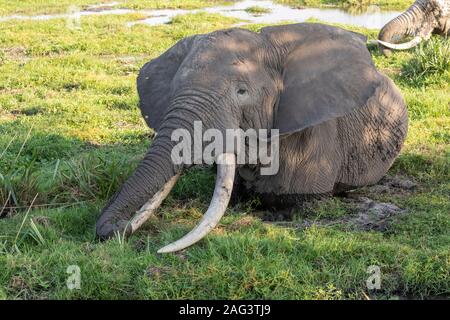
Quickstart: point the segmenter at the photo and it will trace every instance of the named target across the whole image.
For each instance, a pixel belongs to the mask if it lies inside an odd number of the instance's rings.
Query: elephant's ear
[[[337,117],[341,117],[358,108],[364,107],[367,101],[374,93],[380,82],[380,75],[375,68],[370,55],[366,47],[366,38],[359,34],[320,24],[297,24],[288,26],[263,28],[262,32],[280,51],[284,67],[283,76],[283,87],[276,112],[274,127],[279,129],[281,134],[287,134],[299,131]]]
[[[141,68],[137,81],[137,86],[140,102],[140,106],[141,112],[148,126],[158,131],[167,110],[170,98],[171,86],[171,82],[179,67],[190,50],[197,36],[192,36],[181,40],[160,56],[147,63]]]

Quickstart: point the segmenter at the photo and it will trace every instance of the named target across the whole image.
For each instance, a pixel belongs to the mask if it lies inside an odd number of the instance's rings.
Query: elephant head
[[[387,56],[391,53],[391,49],[396,50],[406,50],[415,47],[423,40],[428,40],[434,32],[445,36],[449,34],[450,28],[450,0],[416,0],[414,4],[410,7],[402,14],[391,21],[382,28],[379,34],[378,40],[382,53]],[[411,40],[404,43],[397,43],[406,37],[415,37]]]
[[[119,232],[131,234],[154,212],[169,193],[181,173],[190,167],[191,163],[174,164],[171,158],[171,152],[175,145],[171,138],[173,131],[181,128],[194,135],[194,121],[201,121],[205,129],[213,128],[220,131],[231,129],[279,129],[281,135],[288,135],[331,119],[340,117],[365,104],[380,83],[380,79],[365,45],[366,38],[361,35],[333,27],[317,24],[300,24],[296,25],[264,28],[258,33],[236,28],[188,37],[180,41],[159,57],[145,64],[141,70],[137,80],[141,111],[147,123],[157,134],[148,151],[136,170],[104,208],[97,224],[97,235],[104,240]],[[236,168],[236,157],[233,151],[225,150],[217,156],[217,174],[215,190],[208,211],[195,229],[182,239],[164,248],[158,252],[170,252],[182,249],[201,239],[217,224],[226,210],[232,189]],[[295,107],[301,101],[302,109]]]

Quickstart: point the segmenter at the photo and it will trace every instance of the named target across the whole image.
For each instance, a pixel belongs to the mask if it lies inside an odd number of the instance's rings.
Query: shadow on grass
[[[0,132],[5,133],[0,141],[4,146],[0,154],[0,216],[11,215],[18,211],[26,210],[36,195],[38,195],[34,203],[35,207],[54,207],[85,202],[105,201],[113,195],[133,172],[146,151],[150,140],[145,138],[138,140],[132,133],[129,138],[124,135],[123,140],[130,142],[105,145],[94,145],[76,138],[68,138],[59,134],[42,132],[19,123],[0,124]],[[203,201],[208,201],[214,187],[215,176],[214,170],[208,167],[188,170],[179,181],[171,194],[174,199],[185,200],[189,198],[197,198]],[[14,132],[19,132],[16,137]]]

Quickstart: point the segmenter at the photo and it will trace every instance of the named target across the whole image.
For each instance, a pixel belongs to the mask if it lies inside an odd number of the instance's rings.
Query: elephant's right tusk
[[[228,205],[232,192],[236,167],[236,156],[232,153],[226,153],[218,156],[216,163],[217,163],[217,176],[214,194],[208,209],[199,223],[195,228],[181,239],[166,246],[157,251],[159,253],[168,253],[178,251],[188,247],[199,241],[203,238],[217,225],[224,214]]]
[[[378,43],[379,43],[385,47],[395,50],[406,50],[412,48],[416,46],[422,41],[422,37],[418,36],[415,37],[415,38],[408,42],[400,44],[394,44],[387,42],[379,40],[378,39]]]
[[[163,201],[168,195],[172,189],[179,178],[181,174],[177,174],[168,181],[163,187],[163,188],[159,191],[138,211],[136,213],[130,222],[131,229],[131,233],[134,233],[149,217],[153,215],[156,210],[160,206]]]

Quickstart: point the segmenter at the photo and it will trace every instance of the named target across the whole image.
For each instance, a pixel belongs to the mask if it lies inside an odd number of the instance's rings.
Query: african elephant
[[[128,235],[135,231],[154,212],[169,193],[181,173],[192,165],[188,163],[174,164],[170,154],[176,143],[170,138],[175,129],[182,128],[192,133],[195,121],[202,121],[204,128],[214,128],[220,131],[237,128],[245,130],[278,128],[279,132],[279,170],[273,175],[260,175],[257,165],[236,164],[235,154],[225,151],[218,155],[216,185],[210,206],[197,227],[182,239],[157,252],[171,252],[183,249],[198,241],[216,226],[228,206],[233,187],[258,195],[271,206],[293,206],[301,202],[305,195],[330,195],[347,190],[376,183],[387,171],[400,151],[407,132],[408,120],[406,106],[401,94],[392,81],[377,71],[366,47],[366,36],[325,25],[305,23],[263,28],[259,33],[237,28],[196,35],[181,40],[159,57],[143,65],[137,80],[141,111],[148,125],[157,132],[152,144],[136,170],[104,208],[96,226],[97,235],[104,240],[118,232]]]
[[[381,29],[378,38],[380,49],[384,55],[388,56],[391,52],[391,49],[398,50],[404,50],[412,48],[416,46],[423,40],[428,40],[433,33],[448,36],[450,33],[450,0],[416,0],[412,6],[408,8],[405,12],[388,23]],[[408,36],[415,37],[407,43],[397,44],[399,41]]]

